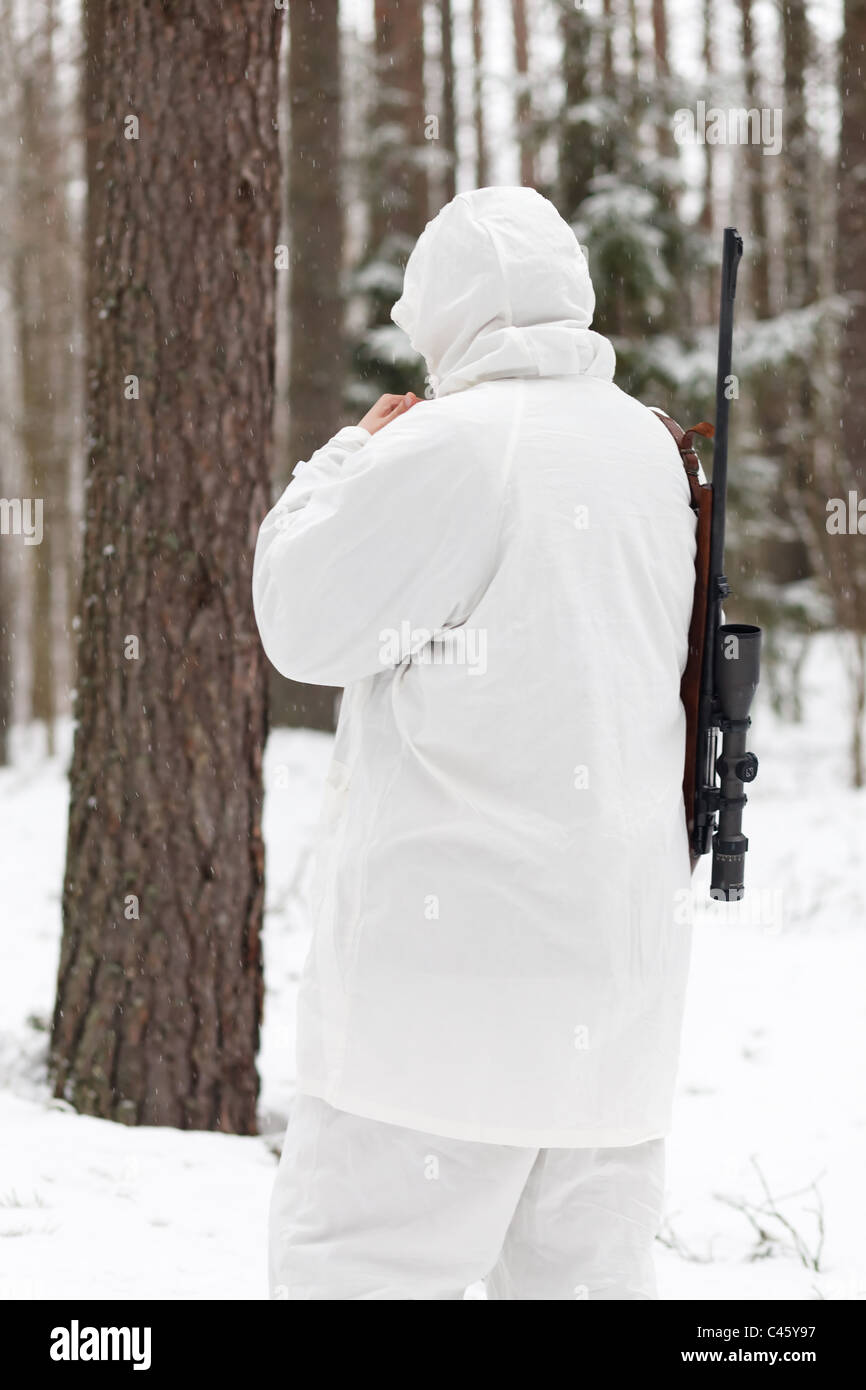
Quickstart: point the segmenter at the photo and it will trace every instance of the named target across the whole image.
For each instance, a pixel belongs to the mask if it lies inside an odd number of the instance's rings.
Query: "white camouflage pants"
[[[664,1139],[611,1149],[526,1148],[444,1138],[338,1111],[317,1098],[301,1095],[295,1101],[271,1201],[269,1266],[271,1298],[294,1300],[461,1300],[468,1285],[484,1279],[489,1299],[552,1300],[648,1300],[657,1298],[652,1252],[662,1207],[664,1180]]]

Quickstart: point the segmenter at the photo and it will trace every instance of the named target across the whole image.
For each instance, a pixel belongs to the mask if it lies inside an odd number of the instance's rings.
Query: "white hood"
[[[414,349],[425,357],[437,397],[486,381],[507,377],[543,377],[577,374],[612,380],[616,357],[609,341],[589,328],[596,302],[586,259],[570,227],[546,198],[526,187],[489,187],[458,195],[428,224],[412,252],[406,268],[403,294],[391,310],[391,318],[406,332]]]

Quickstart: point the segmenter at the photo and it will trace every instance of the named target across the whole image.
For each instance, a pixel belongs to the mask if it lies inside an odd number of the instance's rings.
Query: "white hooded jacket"
[[[655,415],[613,386],[614,350],[590,328],[595,299],[583,252],[551,204],[529,188],[489,188],[458,196],[428,225],[413,251],[393,317],[426,359],[437,392],[374,435],[349,426],[304,464],[262,525],[255,556],[254,599],[259,629],[270,660],[289,678],[346,686],[322,816],[313,901],[315,932],[299,1000],[298,1088],[351,1112],[445,1136],[525,1146],[618,1146],[658,1137],[668,1131],[689,950],[689,863],[681,788],[685,721],[679,696],[692,598],[695,537],[686,479],[673,442]]]

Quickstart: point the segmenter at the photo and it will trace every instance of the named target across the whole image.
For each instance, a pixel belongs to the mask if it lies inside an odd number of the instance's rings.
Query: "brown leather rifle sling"
[[[696,516],[695,584],[691,619],[688,638],[688,658],[681,680],[680,695],[686,714],[686,737],[683,784],[683,794],[689,838],[692,872],[699,859],[691,851],[697,772],[697,738],[699,703],[706,626],[710,560],[710,541],[713,499],[713,485],[699,481],[699,461],[692,442],[695,433],[711,439],[714,433],[714,427],[705,421],[685,430],[670,416],[655,408],[655,413],[671,434],[681,456],[690,490],[692,509]]]

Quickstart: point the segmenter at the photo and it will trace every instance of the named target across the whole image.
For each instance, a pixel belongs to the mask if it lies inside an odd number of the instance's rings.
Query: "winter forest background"
[[[256,528],[295,464],[387,390],[425,391],[424,369],[389,316],[414,238],[453,192],[492,183],[530,183],[553,200],[587,249],[597,295],[596,328],[614,340],[618,385],[688,424],[712,416],[721,227],[738,225],[747,246],[737,292],[728,574],[736,593],[727,615],[764,625],[763,683],[752,742],[763,763],[749,802],[749,897],[742,910],[708,908],[700,873],[693,981],[661,1254],[664,1297],[862,1298],[863,1038],[866,661],[866,0],[289,0],[140,0],[0,0],[0,797],[2,935],[0,1113],[7,1136],[0,1174],[0,1291],[5,1297],[264,1297],[264,1212],[292,1092],[294,994],[308,939],[304,904],[315,818],[338,694],[269,676],[252,619],[249,579]]]

